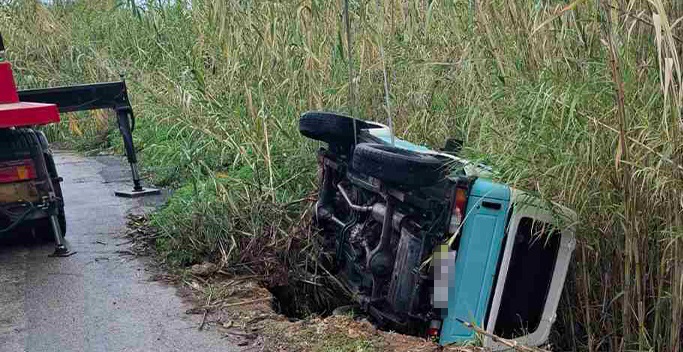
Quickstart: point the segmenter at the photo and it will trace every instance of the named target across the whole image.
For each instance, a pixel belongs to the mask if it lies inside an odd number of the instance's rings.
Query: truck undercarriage
[[[443,344],[472,343],[478,334],[475,330],[534,345],[544,344],[550,330],[573,248],[573,227],[557,227],[550,210],[535,198],[481,176],[489,171],[474,164],[482,173],[471,172],[472,163],[451,154],[433,151],[393,137],[386,126],[333,113],[309,112],[302,115],[299,122],[301,135],[328,143],[317,151],[320,192],[314,211],[325,249],[333,258],[332,272],[346,286],[361,309],[373,317],[375,322],[386,329],[436,338]],[[489,338],[484,342],[488,347],[502,348]],[[569,210],[557,208],[571,219],[576,216]]]

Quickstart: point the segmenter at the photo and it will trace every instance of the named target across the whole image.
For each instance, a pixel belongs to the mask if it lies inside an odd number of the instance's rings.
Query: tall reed
[[[467,156],[493,165],[498,179],[575,209],[580,217],[576,258],[552,341],[561,350],[637,350],[680,351],[683,313],[683,209],[681,113],[682,91],[679,55],[683,38],[680,21],[683,9],[676,1],[535,1],[515,0],[471,1],[407,0],[349,1],[353,59],[349,58],[342,1],[149,1],[144,7],[104,0],[65,2],[49,7],[29,0],[0,4],[0,24],[22,87],[112,79],[125,70],[140,122],[135,134],[146,168],[161,182],[182,187],[156,221],[166,234],[159,246],[176,261],[189,263],[207,258],[234,265],[244,265],[260,255],[283,259],[276,249],[296,245],[305,250],[307,195],[315,188],[314,144],[297,134],[297,114],[308,109],[347,110],[350,82],[356,85],[354,109],[360,117],[386,122],[388,100],[397,136],[438,148],[447,136],[464,138]],[[55,137],[86,140],[97,134],[100,144],[118,146],[118,138],[88,116],[70,116],[70,127],[52,131]],[[258,272],[277,273],[278,260],[262,264]],[[349,78],[349,59],[354,77]]]

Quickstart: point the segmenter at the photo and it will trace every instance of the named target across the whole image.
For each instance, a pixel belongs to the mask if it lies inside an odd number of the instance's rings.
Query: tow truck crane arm
[[[116,192],[116,196],[127,197],[134,197],[159,193],[158,189],[144,189],[141,184],[132,134],[135,127],[135,118],[128,97],[125,80],[121,77],[121,81],[49,88],[43,89],[31,89],[18,92],[20,100],[42,103],[51,103],[57,105],[60,113],[103,109],[111,109],[116,112],[119,130],[122,136],[127,157],[133,177],[134,187],[131,192]]]
[[[133,190],[129,192],[115,192],[118,197],[136,197],[144,195],[160,193],[158,189],[144,189],[141,184],[136,153],[133,142],[132,133],[135,127],[135,119],[132,107],[129,100],[125,81],[121,75],[121,80],[117,82],[111,82],[26,90],[18,91],[18,101],[49,104],[56,104],[60,113],[102,109],[113,109],[116,113],[119,130],[122,135],[127,158],[130,165],[134,184]],[[5,48],[3,39],[0,33],[0,61],[3,61]]]

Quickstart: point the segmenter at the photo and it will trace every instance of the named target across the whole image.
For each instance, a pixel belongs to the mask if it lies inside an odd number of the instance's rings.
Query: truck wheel
[[[55,164],[53,155],[50,153],[45,153],[45,160],[47,165],[48,171],[52,180],[53,186],[55,192],[55,196],[60,199],[58,210],[59,211],[58,218],[60,227],[62,231],[62,234],[65,238],[67,231],[66,220],[65,216],[64,203],[64,199],[62,190]],[[49,229],[51,230],[49,232],[52,236],[52,228],[50,224]]]
[[[49,149],[49,144],[46,136],[44,132],[37,130],[35,130],[35,134],[36,134],[39,140],[41,147],[43,150],[44,151],[48,151]]]
[[[411,187],[421,187],[434,184],[444,178],[447,167],[446,163],[433,156],[382,144],[363,143],[356,146],[353,157],[352,164],[353,169],[357,171],[389,183]]]
[[[299,120],[299,130],[301,134],[309,138],[316,140],[334,144],[350,144],[354,142],[354,118],[339,114],[327,112],[307,112],[302,114]],[[356,119],[356,131],[367,125],[364,121]]]
[[[30,158],[41,149],[34,137],[33,130],[27,129],[0,129],[0,160],[14,160]]]
[[[58,209],[58,222],[60,226],[63,238],[65,237],[67,232],[67,227],[64,206],[64,200],[61,185],[58,179],[58,175],[56,169],[53,155],[50,153],[45,153],[44,156],[47,166],[50,178],[52,179],[55,196],[61,200]],[[54,241],[54,233],[49,218],[47,219],[39,219],[35,225],[35,232],[38,237],[45,241]]]

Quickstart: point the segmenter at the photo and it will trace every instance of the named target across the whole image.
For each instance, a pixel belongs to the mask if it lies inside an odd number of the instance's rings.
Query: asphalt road
[[[175,288],[151,281],[152,272],[142,260],[116,252],[126,249],[125,239],[120,237],[125,227],[125,216],[127,212],[139,213],[157,205],[163,200],[159,197],[133,200],[114,197],[113,192],[131,187],[128,170],[119,158],[109,157],[86,158],[68,153],[58,153],[56,160],[60,175],[65,179],[63,186],[68,226],[67,242],[77,255],[67,258],[47,258],[54,246],[29,244],[0,245],[0,352],[32,351],[234,351],[239,350],[214,331],[197,331],[202,317],[183,314],[188,307],[175,293]]]

